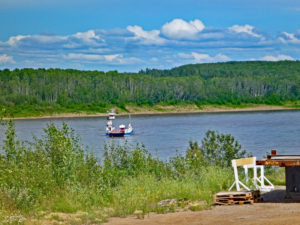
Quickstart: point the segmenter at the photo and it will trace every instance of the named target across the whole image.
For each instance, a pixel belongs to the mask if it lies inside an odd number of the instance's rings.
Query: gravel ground
[[[214,224],[227,225],[235,224],[256,225],[288,225],[300,225],[300,201],[297,202],[285,199],[285,190],[279,187],[279,189],[263,195],[264,199],[264,203],[256,203],[252,205],[215,206],[211,210],[207,210],[194,212],[190,211],[161,214],[150,213],[149,215],[145,215],[145,219],[138,219],[133,216],[126,218],[112,218],[104,225],[137,225],[141,224],[146,225],[206,225]]]

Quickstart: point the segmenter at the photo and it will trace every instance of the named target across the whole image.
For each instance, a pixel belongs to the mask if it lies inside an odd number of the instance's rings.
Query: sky
[[[31,68],[70,68],[84,70],[97,70],[104,71],[117,70],[123,72],[134,72],[148,68],[167,69],[186,64],[234,61],[263,60],[268,61],[291,60],[300,60],[300,0],[181,0],[49,0],[0,0],[0,69]]]

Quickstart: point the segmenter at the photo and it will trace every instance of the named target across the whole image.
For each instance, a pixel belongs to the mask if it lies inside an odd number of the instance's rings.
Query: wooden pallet
[[[256,191],[232,191],[220,192],[215,195],[217,197],[231,198],[234,197],[241,197],[245,198],[250,197],[256,197],[260,196],[260,191],[258,190],[254,190]]]
[[[219,201],[216,203],[214,204],[219,205],[240,205],[249,204],[253,204],[254,202],[254,200],[237,201],[232,200],[228,200],[227,202],[223,202]]]
[[[229,192],[222,192],[218,193],[214,196],[215,198],[215,204],[218,205],[237,205],[248,204],[252,204],[255,202],[261,202],[262,200],[262,198],[260,196],[260,192],[258,191],[231,191]]]

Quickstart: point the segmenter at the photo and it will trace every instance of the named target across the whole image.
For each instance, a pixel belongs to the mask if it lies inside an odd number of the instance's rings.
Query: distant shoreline
[[[193,105],[188,105],[186,106],[167,106],[145,107],[136,107],[128,106],[129,112],[117,112],[117,115],[121,116],[132,115],[156,115],[179,114],[187,114],[206,113],[210,113],[243,112],[248,112],[271,111],[277,111],[296,110],[300,110],[299,108],[283,106],[279,106],[261,105],[247,107],[237,108],[225,106],[204,106],[200,109]],[[82,112],[84,113],[63,113],[48,115],[37,116],[19,117],[7,118],[3,118],[3,120],[13,119],[14,120],[25,120],[38,119],[71,118],[98,117],[104,117],[108,115],[105,113],[88,113]]]

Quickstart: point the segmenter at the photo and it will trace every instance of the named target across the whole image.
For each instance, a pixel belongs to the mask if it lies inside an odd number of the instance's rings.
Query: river
[[[95,118],[74,118],[52,119],[41,119],[15,120],[17,134],[19,139],[25,141],[31,141],[33,136],[40,137],[48,123],[52,122],[60,126],[64,121],[80,135],[82,144],[88,146],[88,150],[94,152],[100,159],[103,153],[105,144],[109,145],[113,142],[122,145],[126,142],[130,145],[134,146],[138,143],[143,143],[152,154],[162,159],[166,159],[178,153],[184,153],[188,146],[190,140],[200,142],[208,129],[216,130],[222,133],[230,133],[239,141],[243,148],[252,153],[255,157],[261,158],[272,149],[276,149],[279,154],[300,154],[300,111],[274,111],[270,112],[249,112],[227,113],[212,113],[161,115],[132,116],[132,123],[136,133],[133,136],[121,138],[110,138],[105,136],[106,118],[101,117]],[[128,117],[117,117],[114,122],[116,126],[122,123],[128,124]]]

